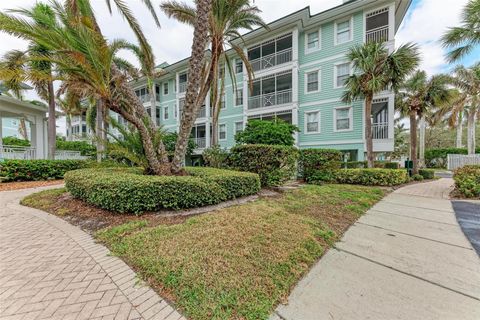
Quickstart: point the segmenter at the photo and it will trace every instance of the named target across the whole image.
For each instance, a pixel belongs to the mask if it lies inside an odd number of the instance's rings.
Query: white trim
[[[307,55],[317,51],[321,50],[322,46],[322,31],[321,27],[316,28],[318,29],[311,29],[309,30],[304,32],[304,49],[305,55]],[[318,36],[318,46],[315,48],[308,48],[308,35],[316,32]]]
[[[336,54],[338,55],[331,56],[327,58],[317,60],[307,63],[303,64],[299,66],[300,69],[308,67],[333,60],[337,60],[340,59],[345,58],[345,54]]]
[[[304,130],[303,134],[306,135],[318,134],[321,133],[321,111],[318,109],[314,110],[304,111]],[[307,119],[308,114],[312,114],[310,113],[318,113],[318,130],[313,132],[308,132],[307,127],[308,122]]]
[[[353,144],[364,144],[364,141],[359,139],[357,140],[340,140],[322,141],[303,142],[298,145],[303,146],[331,145]]]
[[[348,132],[353,131],[353,107],[351,106],[339,106],[333,108],[333,132]],[[338,109],[349,109],[349,118],[350,128],[348,129],[337,129],[336,124],[337,126],[337,115],[336,113]]]
[[[342,45],[350,42],[353,41],[354,28],[353,24],[354,22],[353,15],[348,18],[339,19],[335,20],[334,25],[334,46]],[[346,21],[349,20],[350,22],[350,39],[344,42],[340,43],[337,42],[337,36],[338,36],[337,32],[338,32],[337,28],[338,24]]]
[[[337,98],[333,98],[335,99],[330,99],[320,100],[312,102],[304,103],[303,103],[298,106],[302,108],[305,107],[315,106],[319,105],[332,103],[341,102],[342,102],[342,100]]]
[[[227,119],[241,117],[243,117],[243,114],[236,114],[234,115],[221,116],[220,114],[219,120],[220,119],[222,120]]]
[[[321,92],[321,72],[320,68],[315,68],[313,69],[305,70],[304,73],[304,93],[305,95],[317,93]],[[312,73],[316,72],[317,72],[317,90],[313,91],[308,91],[308,74]]]
[[[163,104],[168,104],[168,103],[176,101],[178,99],[172,99],[170,100],[162,101],[161,100],[160,105],[163,106]]]
[[[226,141],[228,138],[228,130],[227,123],[223,122],[225,123],[219,123],[218,126],[218,140],[221,141]],[[223,124],[225,127],[225,138],[223,139],[220,138],[220,128]]]
[[[348,64],[349,64],[349,71],[350,76],[353,75],[353,71],[352,64],[347,61],[340,61],[342,62],[338,62],[333,65],[334,70],[333,75],[334,73],[333,82],[333,89],[341,89],[345,88],[345,84],[344,86],[337,86],[338,68],[339,65]]]
[[[169,95],[170,91],[169,86],[169,81],[165,81],[167,82],[163,82],[162,85],[162,95],[165,96]],[[167,86],[167,92],[165,95],[165,83]]]

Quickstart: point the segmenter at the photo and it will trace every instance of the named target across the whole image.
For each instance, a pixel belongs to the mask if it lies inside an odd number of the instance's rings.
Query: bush
[[[253,120],[248,120],[245,130],[236,134],[235,139],[238,144],[255,144],[278,145],[293,146],[295,141],[293,135],[294,133],[299,131],[298,127],[290,124],[280,119],[273,120],[275,121]]]
[[[305,149],[300,151],[300,166],[302,170],[303,178],[308,182],[313,174],[317,174],[318,176],[318,171],[326,171],[326,172],[334,170],[339,169],[341,164],[342,153],[340,151],[331,149]]]
[[[384,164],[384,168],[387,169],[399,169],[400,167],[399,163],[395,162],[388,162]]]
[[[204,150],[202,154],[202,156],[206,166],[212,167],[215,168],[226,168],[227,164],[226,161],[229,154],[227,150],[223,149],[219,146],[218,145],[216,146],[210,147]]]
[[[342,162],[341,165],[342,168],[352,168],[367,168],[368,166],[367,161],[351,161],[347,162]],[[374,167],[376,168],[389,169],[399,169],[399,164],[395,162],[378,161],[374,161]]]
[[[371,169],[343,169],[326,172],[319,171],[313,174],[309,182],[316,184],[326,182],[332,182],[344,184],[355,184],[371,186],[389,186],[398,185],[407,182],[409,178],[406,170],[384,169],[373,168]]]
[[[455,183],[455,187],[458,192],[464,196],[468,198],[480,197],[480,165],[468,165],[461,168],[455,170],[453,176]]]
[[[411,176],[412,180],[417,181],[423,181],[424,179],[425,178],[421,175],[419,174],[415,174]]]
[[[72,171],[65,174],[65,182],[67,189],[72,195],[100,208],[120,212],[141,213],[145,211],[153,211],[165,208],[177,209],[197,207],[216,204],[226,200],[257,193],[260,189],[260,183],[258,175],[250,173],[232,171],[209,168],[187,168],[187,172],[191,174],[190,176],[152,176],[142,175],[140,169],[134,168],[109,168],[105,169],[85,169]]]
[[[16,146],[27,147],[31,146],[30,142],[28,140],[20,139],[15,137],[9,136],[5,137],[2,140],[3,145],[10,146]]]
[[[425,162],[427,167],[432,168],[446,168],[447,164],[447,154],[468,154],[467,148],[439,148],[437,149],[427,149],[425,152]],[[480,153],[480,148],[476,148],[476,153]]]
[[[281,185],[296,175],[296,163],[298,159],[298,150],[293,147],[277,145],[237,145],[231,149],[228,159],[228,165],[233,169],[243,171],[251,172],[259,174],[262,186],[277,186]]]
[[[80,160],[6,160],[0,163],[0,175],[3,181],[32,181],[55,179],[61,179],[67,171],[83,168],[87,165],[87,162]]]
[[[435,175],[435,170],[431,169],[420,169],[419,171],[419,175],[420,175],[425,179],[434,179]]]
[[[67,141],[59,139],[57,139],[56,142],[56,147],[58,150],[79,151],[83,156],[87,156],[92,157],[96,155],[96,147],[85,141]]]

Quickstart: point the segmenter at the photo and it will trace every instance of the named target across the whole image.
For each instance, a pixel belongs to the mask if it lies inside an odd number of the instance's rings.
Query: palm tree
[[[211,56],[209,64],[206,68],[208,73],[200,91],[198,103],[202,104],[210,89],[212,117],[212,145],[218,144],[218,122],[220,111],[226,72],[228,71],[232,81],[232,90],[236,91],[236,82],[234,68],[230,56],[226,54],[227,47],[231,47],[242,61],[245,67],[250,83],[253,78],[253,73],[248,58],[241,47],[237,44],[230,42],[235,38],[241,38],[240,34],[241,30],[251,30],[257,26],[267,26],[259,15],[260,11],[256,6],[252,6],[249,0],[214,0],[213,6],[210,16],[208,27],[208,40],[211,47]],[[161,4],[161,8],[167,16],[172,17],[183,23],[193,26],[196,18],[196,10],[188,4],[175,1],[168,1]],[[225,70],[220,71],[224,64]]]
[[[447,59],[451,62],[457,61],[472,52],[476,46],[480,45],[480,0],[470,0],[463,10],[462,13],[462,26],[450,28],[443,36],[441,39],[445,48],[456,48],[447,54]]]
[[[67,137],[67,141],[71,141],[72,123],[72,117],[78,115],[82,115],[82,107],[79,99],[68,93],[65,97],[57,97],[57,103],[60,108],[65,115],[66,121]]]
[[[398,95],[397,103],[397,107],[401,113],[409,116],[410,122],[410,154],[413,165],[413,174],[418,174],[419,164],[417,160],[417,136],[418,120],[424,117],[426,113],[444,103],[450,99],[450,92],[448,88],[448,78],[443,75],[438,75],[428,78],[426,71],[416,71],[402,84],[401,91]]]
[[[54,159],[56,146],[56,132],[55,95],[53,83],[52,66],[51,62],[43,60],[34,60],[29,57],[32,56],[49,55],[49,50],[40,42],[30,41],[28,49],[24,52],[15,50],[6,53],[1,64],[2,71],[0,77],[16,91],[18,90],[18,85],[23,81],[28,81],[32,83],[40,97],[48,102],[48,159]],[[32,19],[35,26],[39,29],[44,29],[54,23],[55,15],[51,8],[47,5],[38,2],[28,13],[28,17]],[[21,13],[26,13],[26,10],[10,10],[13,12]]]
[[[446,122],[449,128],[456,130],[456,135],[455,144],[456,148],[463,148],[463,131],[465,108],[465,100],[464,102],[465,95],[461,95],[460,91],[457,89],[451,89],[450,92],[451,99],[447,102],[440,106],[433,116],[436,122],[437,123]]]
[[[369,168],[374,168],[374,163],[371,113],[372,109],[373,96],[390,86],[395,92],[403,81],[419,64],[419,51],[417,46],[413,44],[407,44],[403,45],[393,52],[389,53],[387,48],[381,43],[375,42],[371,42],[363,45],[358,45],[350,49],[347,55],[348,59],[352,62],[355,73],[346,80],[346,90],[343,96],[345,102],[350,103],[355,100],[361,99],[365,101],[365,133],[367,149],[367,160]]]

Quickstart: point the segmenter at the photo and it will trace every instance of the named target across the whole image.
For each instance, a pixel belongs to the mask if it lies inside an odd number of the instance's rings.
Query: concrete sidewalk
[[[293,291],[288,300],[288,304],[279,306],[270,319],[299,320],[344,319],[386,319],[425,320],[429,319],[456,320],[480,319],[480,260],[458,225],[450,200],[446,199],[453,183],[452,179],[441,179],[433,182],[412,185],[399,189],[382,200],[348,230],[340,242],[319,261]]]

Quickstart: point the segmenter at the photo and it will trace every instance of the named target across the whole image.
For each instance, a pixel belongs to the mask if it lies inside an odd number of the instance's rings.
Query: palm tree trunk
[[[469,114],[468,113],[467,124],[467,144],[468,154],[470,155],[475,154],[475,111],[473,107]]]
[[[458,117],[458,121],[456,129],[456,148],[462,148],[463,146],[462,142],[463,128],[463,112],[459,112]]]
[[[414,111],[410,111],[410,148],[411,148],[410,152],[411,160],[413,164],[413,168],[412,173],[417,175],[418,171],[417,150],[417,123],[416,112]]]
[[[47,85],[48,95],[48,159],[52,160],[55,158],[56,144],[56,126],[55,103],[55,95],[54,91],[53,82],[49,81]]]
[[[423,115],[420,119],[420,124],[419,141],[420,139],[419,148],[419,168],[423,168],[425,165],[425,140],[426,122],[424,117]]]
[[[19,119],[19,130],[18,128],[19,133],[24,140],[29,140],[26,127],[25,118],[23,117]]]
[[[99,99],[96,104],[96,136],[97,158],[97,162],[101,162],[102,160],[103,155],[104,151],[103,128],[103,107],[102,103]]]
[[[176,143],[174,157],[173,157],[171,169],[173,173],[178,174],[182,173],[183,165],[188,143],[192,128],[198,113],[200,107],[200,103],[196,103],[196,98],[200,88],[203,62],[208,36],[209,17],[212,9],[212,0],[197,0],[197,17],[194,29],[194,37],[192,47],[192,52],[189,63],[188,81],[184,108],[181,117],[181,122],[179,135]]]
[[[371,95],[367,95],[365,101],[365,133],[367,153],[367,164],[368,168],[373,168],[374,166],[373,142],[372,125],[371,115],[372,111],[372,106],[373,96]]]
[[[72,123],[71,116],[70,114],[66,114],[66,123],[67,131],[66,140],[68,141],[72,141]]]

